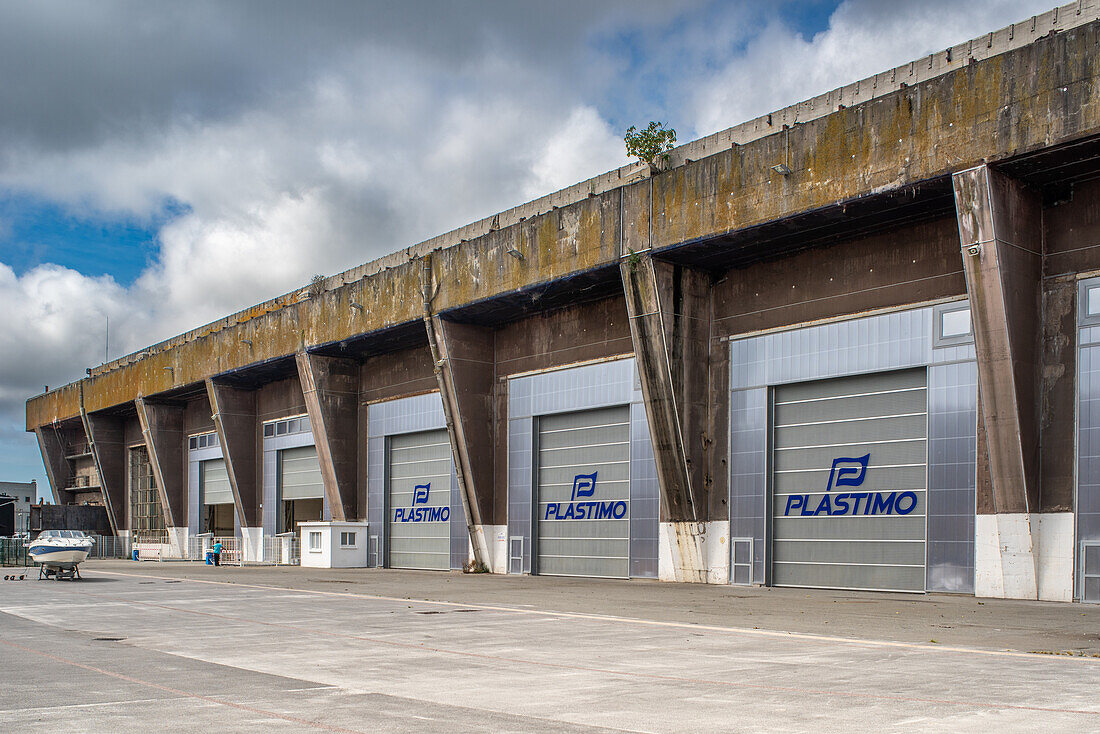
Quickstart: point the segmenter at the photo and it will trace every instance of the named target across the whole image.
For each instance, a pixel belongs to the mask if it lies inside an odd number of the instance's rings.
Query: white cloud
[[[599,114],[592,106],[582,106],[574,109],[562,125],[550,135],[541,147],[531,166],[531,176],[524,188],[524,198],[535,198],[590,178],[625,164],[627,160],[622,139]]]
[[[847,0],[831,15],[829,28],[806,40],[785,25],[779,17],[772,19],[747,45],[744,52],[726,60],[719,68],[697,74],[692,80],[686,102],[696,135],[709,134],[891,68],[1050,9],[1050,0],[998,0],[982,3],[960,3],[953,0],[933,0],[919,4],[897,0]]]
[[[101,360],[103,316],[111,315],[114,357],[300,286],[316,273],[334,273],[625,163],[620,127],[659,118],[680,128],[681,141],[722,128],[1042,10],[1047,1],[1003,0],[979,6],[942,0],[918,4],[853,0],[838,7],[827,30],[805,40],[782,24],[783,3],[629,2],[619,4],[566,1],[540,7],[503,1],[473,10],[466,4],[210,3],[164,6],[115,2],[77,4],[43,1],[0,8],[0,67],[21,70],[0,78],[0,190],[41,196],[77,211],[147,217],[171,200],[188,208],[159,232],[159,248],[145,272],[129,287],[48,264],[18,276],[0,259],[0,433],[22,424],[22,400],[42,387],[77,378]],[[0,436],[0,455],[13,451],[34,457],[33,441],[15,448]],[[143,22],[129,22],[140,7]]]
[[[18,277],[11,268],[0,263],[0,345],[0,414],[6,418],[5,422],[17,423],[20,416],[10,412],[20,410],[28,395],[41,392],[44,385],[56,387],[82,373],[86,367],[103,362],[106,318],[121,326],[128,320],[122,316],[129,311],[128,294],[109,277],[90,278],[70,269],[54,265],[39,266]]]
[[[333,217],[326,202],[317,190],[293,195],[286,192],[274,200],[257,202],[247,211],[208,220],[199,215],[187,215],[165,227],[161,232],[162,256],[153,268],[146,271],[131,291],[131,295],[150,316],[151,331],[143,335],[145,343],[163,339],[308,282],[313,273],[331,272],[332,259],[317,249],[317,243],[337,240],[332,230]],[[274,293],[272,285],[282,286]]]

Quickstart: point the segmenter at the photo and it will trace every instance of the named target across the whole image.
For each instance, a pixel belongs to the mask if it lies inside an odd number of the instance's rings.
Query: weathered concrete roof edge
[[[1063,31],[1100,19],[1100,0],[1078,0],[905,64],[857,81],[677,147],[670,153],[669,166],[673,167],[779,132],[784,128],[819,118],[836,111],[839,105],[853,106],[947,73],[971,63],[1025,46],[1055,31]],[[450,247],[586,198],[646,178],[648,166],[636,162],[608,172],[453,230],[326,278],[325,289],[331,290],[438,249]],[[252,318],[304,299],[308,289],[303,287],[255,305],[166,340],[92,368],[93,376],[129,363],[145,355]]]
[[[941,82],[929,78],[918,89],[880,91],[857,108],[828,109],[779,137],[758,136],[751,146],[716,146],[697,160],[682,153],[701,140],[675,151],[683,160],[648,186],[625,182],[507,226],[498,222],[460,247],[439,245],[438,238],[329,279],[329,290],[312,302],[284,296],[95,369],[87,385],[90,412],[126,402],[138,394],[153,395],[232,369],[318,345],[318,338],[339,339],[421,317],[420,265],[413,257],[441,249],[431,264],[434,282],[448,281],[436,305],[443,311],[493,295],[614,262],[622,248],[639,244],[648,228],[648,217],[622,218],[621,206],[643,215],[653,197],[658,242],[686,242],[701,232],[722,234],[752,223],[941,174],[958,164],[990,160],[1096,132],[1100,125],[1093,107],[1071,102],[1061,85],[1068,79],[1076,94],[1089,96],[1093,77],[1094,50],[1084,38],[1096,36],[1096,26],[1077,40],[1042,45],[1043,51],[1013,54],[1000,61],[975,64]],[[28,429],[80,415],[80,382],[28,400]],[[807,175],[775,185],[766,180],[770,162],[789,141],[796,158],[790,162]],[[1004,75],[1010,69],[1036,77],[1040,94],[1005,83]],[[722,201],[726,206],[702,221],[695,201]],[[899,132],[897,141],[859,134],[865,125]],[[1012,104],[1025,124],[1002,124],[1000,111]],[[506,256],[517,245],[529,258],[521,262]],[[767,192],[768,206],[761,206],[760,192]],[[1081,60],[1067,70],[1066,58]],[[908,112],[899,100],[909,98]]]

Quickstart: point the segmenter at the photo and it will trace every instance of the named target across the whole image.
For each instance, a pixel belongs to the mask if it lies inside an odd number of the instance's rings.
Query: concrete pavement
[[[13,731],[265,730],[424,731],[679,731],[930,730],[975,731],[1070,727],[1076,730],[1100,729],[1098,609],[1086,606],[976,600],[968,597],[816,592],[552,578],[464,576],[460,574],[285,568],[215,568],[183,563],[88,562],[84,582],[7,582],[0,586],[0,637],[9,683],[0,694],[0,728]]]

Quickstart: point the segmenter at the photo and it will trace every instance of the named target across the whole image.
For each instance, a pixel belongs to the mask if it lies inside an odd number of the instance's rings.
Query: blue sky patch
[[[154,216],[147,219],[98,213],[75,214],[66,206],[37,197],[0,193],[0,261],[13,268],[17,276],[43,263],[53,263],[70,268],[90,277],[108,275],[121,285],[128,286],[136,279],[155,256],[159,247],[156,234],[164,224],[187,211],[187,207],[177,202],[167,201]]]
[[[620,67],[619,84],[603,91],[597,105],[600,112],[617,132],[644,119],[659,119],[674,127],[679,127],[680,143],[686,142],[696,135],[707,135],[711,130],[691,130],[681,118],[676,91],[682,75],[701,66],[716,71],[744,53],[768,22],[779,22],[809,42],[819,33],[828,30],[831,18],[842,0],[779,0],[773,3],[745,4],[745,36],[727,38],[725,47],[698,49],[683,41],[691,26],[719,27],[721,18],[731,12],[727,2],[713,1],[677,17],[659,29],[631,26],[593,35],[591,39],[594,49]]]

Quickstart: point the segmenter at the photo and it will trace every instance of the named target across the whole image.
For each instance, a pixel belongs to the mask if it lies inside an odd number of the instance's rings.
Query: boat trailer
[[[55,580],[82,580],[79,573],[78,564],[66,563],[45,563],[39,566],[39,580],[48,580],[52,578]]]

